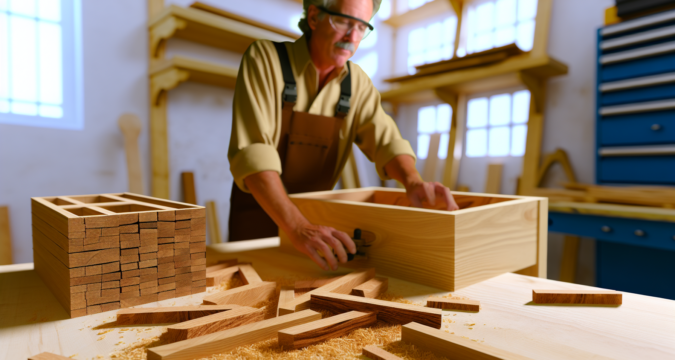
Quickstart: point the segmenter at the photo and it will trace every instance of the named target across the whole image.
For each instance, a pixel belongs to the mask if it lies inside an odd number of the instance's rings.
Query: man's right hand
[[[315,225],[308,222],[304,222],[292,231],[287,233],[292,243],[296,249],[309,257],[326,272],[330,269],[337,270],[338,262],[344,263],[348,262],[347,251],[352,254],[356,254],[356,247],[354,242],[346,233],[327,226]],[[337,254],[338,260],[336,260],[332,250]],[[319,252],[324,255],[322,257]]]

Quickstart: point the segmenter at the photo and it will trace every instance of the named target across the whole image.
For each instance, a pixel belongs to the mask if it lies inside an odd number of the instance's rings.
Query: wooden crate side
[[[69,232],[80,231],[85,231],[84,219],[73,214],[41,198],[31,198],[31,212],[35,214],[49,224],[68,237]]]
[[[548,240],[548,198],[537,198],[538,202],[539,220],[537,234],[537,264],[527,267],[515,272],[518,274],[543,278],[547,278],[547,262]]]
[[[522,199],[487,206],[458,214],[455,219],[455,253],[454,272],[456,281],[454,291],[504,273],[518,270],[535,264],[537,257],[537,231],[539,224],[539,209],[537,199]]]
[[[454,225],[453,214],[448,212],[430,211],[374,205],[298,198],[291,197],[293,201],[310,222],[333,227],[352,235],[355,227],[374,233],[377,238],[368,250],[368,260],[350,262],[344,266],[353,268],[375,267],[379,275],[386,275],[451,291],[454,289],[454,267],[453,244]],[[286,235],[282,231],[280,245],[282,251],[303,256],[291,244]]]

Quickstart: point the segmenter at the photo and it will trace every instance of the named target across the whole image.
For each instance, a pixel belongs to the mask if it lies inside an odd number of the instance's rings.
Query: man
[[[437,201],[445,202],[449,211],[458,208],[448,188],[438,183],[424,182],[415,168],[415,155],[408,141],[402,139],[394,122],[382,109],[379,94],[366,74],[357,65],[347,62],[354,54],[361,40],[373,28],[368,22],[378,9],[381,0],[304,0],[305,15],[299,25],[304,35],[294,43],[274,43],[264,40],[254,42],[244,55],[238,74],[233,107],[233,126],[228,156],[235,181],[233,186],[229,227],[231,241],[277,236],[278,227],[284,230],[297,250],[305,254],[324,270],[337,269],[335,254],[341,264],[347,261],[347,251],[353,254],[357,251],[349,235],[330,227],[310,223],[290,200],[287,193],[329,190],[334,187],[352,148],[352,143],[356,143],[368,158],[375,162],[380,178],[395,178],[405,186],[408,198],[419,208],[424,200],[433,205]]]

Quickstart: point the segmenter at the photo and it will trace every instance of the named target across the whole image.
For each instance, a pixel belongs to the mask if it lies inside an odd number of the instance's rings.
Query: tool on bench
[[[348,254],[348,261],[356,260],[367,259],[367,249],[372,245],[375,240],[375,234],[371,232],[362,230],[358,228],[356,228],[352,239],[356,246],[356,254]]]

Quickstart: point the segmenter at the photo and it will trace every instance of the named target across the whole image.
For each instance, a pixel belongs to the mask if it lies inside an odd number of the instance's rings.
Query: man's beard
[[[353,54],[355,51],[355,47],[354,43],[348,42],[337,42],[335,45],[335,46],[349,51]]]

